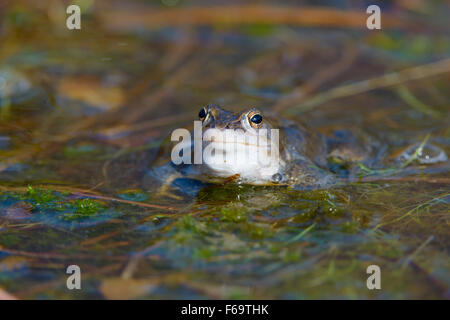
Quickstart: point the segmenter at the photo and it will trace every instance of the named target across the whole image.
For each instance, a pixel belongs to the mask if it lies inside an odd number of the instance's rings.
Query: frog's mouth
[[[243,180],[255,182],[269,180],[272,175],[278,172],[279,164],[279,156],[277,148],[277,144],[266,136],[252,132],[240,130],[228,130],[208,129],[203,136],[203,161],[209,172],[216,176],[225,177],[229,177],[235,175],[239,175]]]

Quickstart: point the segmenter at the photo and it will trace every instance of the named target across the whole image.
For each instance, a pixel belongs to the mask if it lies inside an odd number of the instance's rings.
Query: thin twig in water
[[[171,207],[165,206],[146,203],[128,200],[110,197],[84,193],[78,192],[72,192],[72,194],[77,195],[83,197],[98,199],[103,200],[118,202],[130,204],[142,207],[144,207],[162,209],[173,211],[175,211],[178,209]]]
[[[300,239],[313,229],[315,227],[316,223],[314,223],[305,229],[300,233],[288,241],[288,243],[294,242],[299,240]]]
[[[390,224],[400,221],[409,216],[413,213],[426,206],[431,206],[435,204],[440,202],[440,200],[449,196],[450,196],[449,192],[447,193],[420,204],[407,212],[401,216],[390,221],[384,222],[386,223],[381,223],[376,226],[371,231],[375,231],[381,227]]]
[[[430,284],[435,291],[445,299],[449,299],[450,298],[450,294],[446,287],[437,279],[428,272],[426,271],[416,263],[414,261],[410,261],[409,264],[414,271],[421,275],[425,277],[426,281]]]
[[[62,260],[69,259],[88,259],[99,258],[99,256],[94,254],[64,254],[49,252],[30,252],[18,250],[3,248],[5,247],[0,246],[0,252],[10,253],[8,254],[23,256],[32,258],[45,259],[53,259],[57,260],[62,259]],[[121,261],[126,260],[127,256],[105,256],[104,259],[114,261]]]
[[[413,261],[414,257],[428,244],[432,241],[434,240],[434,236],[432,235],[428,237],[426,241],[419,246],[415,251],[406,258],[405,259],[402,264],[402,268],[404,268]]]
[[[396,90],[398,95],[410,106],[414,109],[418,111],[434,118],[438,118],[439,116],[439,112],[426,105],[412,94],[405,86],[401,86]]]
[[[398,177],[394,176],[390,177],[388,176],[384,177],[374,176],[367,176],[369,177],[359,178],[354,181],[350,181],[353,182],[370,182],[385,181],[408,182],[417,182],[435,184],[450,184],[450,178],[440,177],[425,177],[417,176],[419,177],[413,176],[402,176]],[[348,182],[348,180],[343,178],[342,182]]]

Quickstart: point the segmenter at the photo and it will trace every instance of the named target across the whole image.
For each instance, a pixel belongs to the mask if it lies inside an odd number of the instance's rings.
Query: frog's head
[[[253,108],[237,113],[228,111],[216,105],[208,105],[200,110],[199,115],[204,130],[203,141],[203,162],[210,174],[225,178],[233,176],[254,184],[264,184],[277,181],[280,164],[279,157],[279,139],[277,133],[259,109]]]

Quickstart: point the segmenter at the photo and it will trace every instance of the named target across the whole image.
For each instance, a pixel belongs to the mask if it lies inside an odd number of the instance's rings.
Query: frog
[[[166,144],[151,167],[150,176],[166,184],[172,184],[180,189],[194,190],[193,181],[202,185],[231,183],[265,186],[287,186],[303,190],[329,188],[358,171],[359,165],[374,164],[380,143],[374,139],[347,129],[336,130],[331,136],[314,131],[305,123],[282,118],[270,112],[265,112],[255,107],[247,108],[240,112],[233,112],[215,104],[208,104],[200,109],[198,116],[203,131],[200,137],[204,138],[209,129],[214,131],[218,138],[213,135],[205,141],[201,140],[202,149],[210,147],[221,152],[207,153],[204,163],[192,163],[175,164],[166,157],[170,154],[167,145],[173,148],[173,144]],[[422,156],[429,164],[448,160],[444,152],[437,152],[435,146],[425,148]],[[266,160],[271,159],[275,161],[265,161],[265,165],[249,161],[248,155],[261,151]],[[266,134],[265,139],[257,140],[259,144],[249,143],[244,137],[254,137],[261,132]],[[187,143],[190,148],[195,150],[195,139],[190,139]],[[233,162],[225,156],[234,149]],[[431,154],[425,154],[427,150],[433,150]],[[272,159],[268,154],[278,155]],[[272,145],[273,139],[278,143]]]

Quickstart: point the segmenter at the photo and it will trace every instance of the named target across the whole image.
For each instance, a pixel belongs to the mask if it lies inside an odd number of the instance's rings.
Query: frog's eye
[[[261,124],[263,120],[263,118],[261,114],[255,111],[248,114],[248,118],[250,125],[254,128],[258,128]]]
[[[199,118],[202,120],[206,117],[207,113],[206,109],[204,108],[202,108],[199,113]]]

